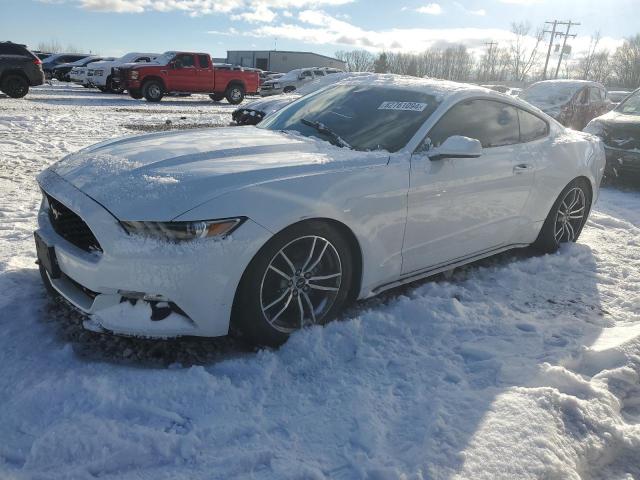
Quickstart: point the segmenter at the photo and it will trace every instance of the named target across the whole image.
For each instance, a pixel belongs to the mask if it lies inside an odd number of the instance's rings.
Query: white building
[[[293,69],[313,67],[330,67],[345,70],[346,66],[345,62],[331,57],[310,52],[282,51],[270,50],[248,51],[227,51],[227,57],[226,62],[228,63],[265,70],[285,73]]]

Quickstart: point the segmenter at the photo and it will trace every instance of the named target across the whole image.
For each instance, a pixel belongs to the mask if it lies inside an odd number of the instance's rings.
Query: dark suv
[[[13,98],[20,98],[25,96],[28,92],[30,86],[40,85],[44,83],[44,76],[41,60],[27,49],[26,46],[9,42],[0,42],[0,90],[7,95]]]

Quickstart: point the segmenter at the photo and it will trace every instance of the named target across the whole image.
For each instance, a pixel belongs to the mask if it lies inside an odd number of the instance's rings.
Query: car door
[[[204,54],[197,55],[196,79],[196,83],[194,86],[194,92],[204,92],[209,93],[214,91],[214,84],[213,71],[210,64],[209,56]]]
[[[300,83],[301,81],[301,85],[303,85],[314,79],[313,74],[311,70],[306,70],[302,71],[299,77]]]
[[[523,223],[523,211],[533,185],[535,160],[530,150],[520,143],[518,114],[515,107],[505,103],[483,99],[462,100],[455,105],[436,123],[411,159],[411,174],[402,268],[403,276],[457,261],[512,244],[518,227]],[[479,158],[445,158],[433,161],[429,156],[429,151],[440,146],[448,137],[460,135],[480,140],[484,148]]]
[[[574,113],[573,117],[569,123],[568,126],[577,130],[581,130],[588,122],[590,114],[589,88],[585,87],[576,94],[575,98]]]
[[[191,92],[196,88],[197,80],[197,70],[196,66],[195,55],[191,54],[178,54],[172,63],[172,67],[167,70],[168,84],[168,90],[173,91],[178,91]]]

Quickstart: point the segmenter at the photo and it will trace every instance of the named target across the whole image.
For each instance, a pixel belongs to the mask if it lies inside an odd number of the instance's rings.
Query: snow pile
[[[10,159],[0,178],[0,403],[0,478],[24,478],[299,479],[588,479],[627,480],[640,477],[640,192],[605,189],[578,245],[564,246],[557,255],[537,256],[527,251],[511,252],[455,272],[452,276],[418,284],[359,305],[338,322],[297,333],[279,351],[237,352],[220,361],[193,366],[120,360],[135,357],[135,342],[120,352],[118,339],[82,334],[70,342],[61,335],[69,321],[46,297],[35,267],[31,232],[40,196],[32,176],[51,161],[49,147],[62,154],[106,137],[105,131],[91,131],[100,114],[89,108],[77,112],[81,119],[42,139],[46,123],[65,114],[56,110],[40,116],[34,112],[39,103],[9,100],[10,112],[31,119],[11,125],[11,136],[0,138],[0,153]],[[80,352],[94,350],[91,360]]]

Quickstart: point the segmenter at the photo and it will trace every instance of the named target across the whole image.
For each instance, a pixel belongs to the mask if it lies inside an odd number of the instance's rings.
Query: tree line
[[[457,81],[498,82],[528,82],[542,79],[547,50],[542,29],[533,33],[528,22],[512,23],[512,40],[504,48],[491,43],[484,53],[478,58],[462,44],[443,47],[433,47],[421,53],[383,52],[375,54],[363,49],[336,52],[335,56],[345,62],[348,71],[366,71],[436,78]],[[613,86],[632,89],[640,87],[640,34],[626,39],[613,53],[600,47],[601,34],[597,32],[591,36],[588,50],[581,58],[564,61],[557,77],[590,80]],[[546,78],[554,78],[556,62],[551,58]]]

